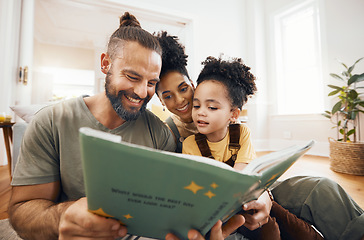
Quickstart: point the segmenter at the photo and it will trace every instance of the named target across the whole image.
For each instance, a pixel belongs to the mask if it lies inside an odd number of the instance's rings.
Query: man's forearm
[[[47,240],[54,239],[58,239],[58,229],[60,220],[62,213],[74,202],[68,202],[56,204],[48,200],[37,199],[19,203],[9,207],[9,216],[10,222],[19,235],[21,237],[25,239],[43,239]]]

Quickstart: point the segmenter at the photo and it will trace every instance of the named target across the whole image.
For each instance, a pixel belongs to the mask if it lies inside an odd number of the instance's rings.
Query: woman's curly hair
[[[206,80],[215,80],[225,85],[228,91],[231,102],[233,107],[237,107],[241,109],[243,105],[247,102],[248,98],[253,95],[256,91],[255,76],[248,70],[252,69],[244,64],[241,58],[234,58],[230,60],[223,60],[221,56],[217,59],[211,56],[206,58],[206,60],[202,62],[203,68],[197,79],[197,86],[201,83]]]
[[[162,66],[160,76],[160,78],[165,74],[172,71],[176,71],[186,76],[190,79],[186,68],[188,55],[185,54],[184,50],[184,46],[178,42],[178,37],[169,35],[166,31],[162,31],[157,34],[157,38],[162,49]]]

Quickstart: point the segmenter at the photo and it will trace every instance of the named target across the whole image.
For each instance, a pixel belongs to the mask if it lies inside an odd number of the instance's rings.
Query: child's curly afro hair
[[[241,109],[243,105],[247,102],[248,97],[252,96],[256,91],[255,76],[248,70],[252,69],[244,64],[241,58],[233,58],[229,60],[223,60],[221,56],[218,59],[210,56],[206,58],[206,60],[202,62],[204,66],[201,72],[198,77],[197,81],[197,85],[207,80],[214,80],[220,82],[225,85],[228,91],[231,102],[233,107],[237,107]]]

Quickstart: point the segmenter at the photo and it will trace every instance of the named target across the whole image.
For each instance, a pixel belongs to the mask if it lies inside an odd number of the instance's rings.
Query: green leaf
[[[327,118],[331,119],[331,115],[323,113],[322,115]]]
[[[344,91],[344,88],[329,84],[330,85],[326,85],[329,87],[337,90]]]
[[[363,57],[359,59],[350,67],[349,66],[348,72],[351,73],[357,63],[363,59],[364,57]]]
[[[354,90],[350,90],[348,94],[348,98],[351,99],[356,99],[358,97],[358,93]]]
[[[331,92],[327,95],[329,96],[333,96],[340,92],[342,90],[335,90]]]
[[[359,75],[357,74],[353,75],[348,81],[348,86],[349,86],[353,83],[357,83],[363,81],[364,81],[364,73],[363,73]]]
[[[340,80],[345,81],[343,78],[336,74],[332,73],[330,73],[330,77],[331,75],[332,77]]]
[[[355,104],[359,104],[359,105],[363,103],[364,103],[364,100],[358,99],[360,100],[357,99],[355,100],[354,101]]]
[[[340,129],[339,132],[344,135],[344,129]]]
[[[347,136],[349,136],[355,133],[355,129],[352,129],[348,131]]]
[[[345,90],[341,87],[340,87],[333,85],[327,85],[328,87],[338,90]]]
[[[346,77],[350,77],[350,73],[346,71],[342,71],[341,74]]]
[[[348,69],[347,65],[342,62],[338,59],[336,60],[343,65],[346,69]]]
[[[336,103],[333,107],[331,111],[332,114],[334,114],[338,111],[339,111],[342,105],[341,101],[340,101]]]

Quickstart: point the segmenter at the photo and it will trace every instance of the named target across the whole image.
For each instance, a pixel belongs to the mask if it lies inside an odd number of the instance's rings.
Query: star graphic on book
[[[204,187],[198,185],[193,181],[191,181],[190,185],[184,187],[184,189],[187,189],[191,191],[195,194],[198,192],[196,191],[203,189]]]
[[[218,186],[214,181],[210,186],[215,189],[218,187]]]
[[[129,214],[125,215],[122,216],[125,217],[127,219],[134,218]]]
[[[269,182],[276,179],[279,174],[280,176],[280,173],[276,173],[278,174],[274,174],[267,182]]]
[[[113,216],[108,214],[104,212],[102,208],[100,208],[96,210],[89,210],[89,212],[91,212],[101,216],[112,218]]]
[[[205,195],[209,197],[210,199],[215,196],[217,195],[213,193],[209,190],[209,191],[204,194]]]

